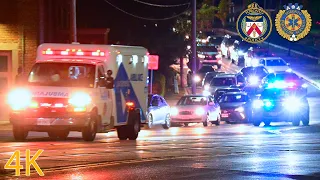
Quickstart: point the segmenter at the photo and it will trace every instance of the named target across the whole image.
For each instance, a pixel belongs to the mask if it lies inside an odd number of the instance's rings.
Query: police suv
[[[125,46],[103,45],[93,45],[75,44],[43,44],[38,47],[36,61],[24,84],[9,91],[8,98],[8,103],[11,107],[10,120],[13,126],[13,135],[16,140],[22,140],[26,139],[29,131],[33,131],[48,132],[49,137],[63,139],[67,138],[70,131],[77,131],[82,132],[82,136],[85,141],[94,141],[97,132],[106,132],[116,129],[120,140],[135,140],[138,136],[141,126],[146,123],[146,114],[148,93],[147,91],[148,53],[146,49],[142,47]]]
[[[295,126],[299,126],[302,120],[303,125],[309,125],[309,104],[307,99],[305,95],[301,94],[296,91],[292,90],[277,88],[267,88],[262,91],[260,98],[253,101],[253,115],[252,119],[254,126],[259,126],[263,122],[268,126],[272,122],[281,122],[279,121],[291,122]]]

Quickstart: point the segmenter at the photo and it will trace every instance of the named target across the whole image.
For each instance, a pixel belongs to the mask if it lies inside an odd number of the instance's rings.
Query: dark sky
[[[126,41],[128,38],[128,36],[136,36],[139,32],[147,30],[154,31],[155,28],[157,28],[159,32],[164,32],[168,31],[172,28],[173,20],[159,21],[152,21],[135,18],[120,11],[113,7],[103,0],[77,0],[78,27],[91,28],[109,28],[111,29],[109,38],[112,42],[117,40],[122,41]],[[107,0],[112,4],[132,14],[143,17],[157,19],[166,18],[182,12],[189,6],[184,6],[172,8],[168,8],[156,7],[149,6],[136,2],[133,0]],[[188,2],[190,0],[141,0],[141,1],[153,3],[158,4],[179,4]],[[157,24],[157,27],[154,25]]]

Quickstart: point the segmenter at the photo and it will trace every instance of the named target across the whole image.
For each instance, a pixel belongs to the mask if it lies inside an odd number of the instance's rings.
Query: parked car
[[[148,97],[148,108],[147,113],[148,127],[151,128],[155,125],[163,125],[161,126],[165,129],[169,129],[171,124],[170,107],[162,96],[155,94],[150,94]]]
[[[229,92],[224,94],[223,94],[219,100],[219,104],[221,108],[221,120],[223,120],[227,122],[227,123],[234,122],[250,122],[250,121],[252,117],[252,108],[251,101],[248,95],[244,92]]]
[[[220,125],[220,107],[218,103],[216,102],[212,96],[196,95],[186,95],[182,97],[181,97],[176,106],[172,107],[171,110],[171,122],[176,124],[177,123],[183,124],[187,127],[189,123],[203,123],[203,126],[207,126],[209,122],[216,125]]]
[[[236,74],[218,74],[211,80],[209,88],[206,90],[204,91],[208,91],[210,94],[214,94],[217,89],[223,88],[227,88],[233,85],[240,85],[245,84],[245,80],[242,74],[240,73]]]
[[[290,64],[286,62],[286,61],[279,57],[265,57],[267,58],[263,58],[259,59],[259,64],[265,66],[269,73],[276,72],[291,72],[292,70],[289,66]]]

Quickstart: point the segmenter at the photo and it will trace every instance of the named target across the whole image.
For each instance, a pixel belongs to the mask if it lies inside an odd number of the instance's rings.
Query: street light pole
[[[71,42],[77,42],[77,31],[76,16],[76,0],[71,0],[70,9],[70,28]]]
[[[197,55],[196,50],[196,32],[196,24],[197,26],[196,17],[196,0],[192,0],[192,34],[191,32],[192,39],[192,43],[191,47],[192,53],[192,62],[191,60],[192,65],[192,69],[193,75],[192,77],[194,77],[197,69],[196,68]],[[196,83],[192,78],[192,94],[196,94]]]

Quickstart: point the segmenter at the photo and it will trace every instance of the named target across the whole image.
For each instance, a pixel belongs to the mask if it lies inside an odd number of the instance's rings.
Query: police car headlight
[[[295,111],[299,110],[301,108],[302,104],[299,98],[292,96],[287,98],[286,98],[283,103],[283,107],[284,106],[286,110],[294,112]]]
[[[252,104],[253,108],[257,109],[261,108],[264,104],[262,100],[254,100]]]
[[[31,105],[32,101],[32,94],[29,90],[20,88],[22,89],[16,89],[9,92],[8,96],[7,101],[12,110],[16,110],[15,111],[19,110],[23,110]]]
[[[253,85],[258,84],[259,80],[260,79],[256,76],[250,76],[249,79],[249,83],[251,84],[255,84]]]
[[[77,92],[73,94],[72,95],[68,102],[70,103],[68,104],[70,104],[76,108],[84,108],[91,103],[92,100],[89,94],[82,92]],[[80,109],[79,110],[80,112]]]

